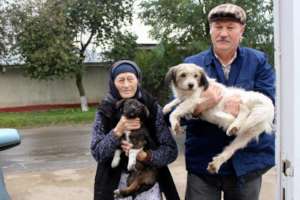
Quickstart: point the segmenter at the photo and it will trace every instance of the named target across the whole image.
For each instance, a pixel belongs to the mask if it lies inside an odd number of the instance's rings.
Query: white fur
[[[137,169],[135,167],[136,163],[136,160],[138,159],[136,159],[138,154],[142,149],[142,148],[140,149],[130,149],[129,152],[128,159],[128,163],[127,167],[128,171],[132,171]]]
[[[174,111],[170,115],[170,122],[173,133],[178,133],[182,132],[179,122],[180,122],[180,118],[193,113],[197,105],[207,100],[200,96],[204,89],[202,86],[196,87],[192,89],[186,87],[188,82],[191,83],[199,82],[199,77],[192,76],[188,74],[200,73],[202,77],[205,76],[210,84],[217,84],[221,89],[223,97],[217,105],[212,108],[202,112],[200,118],[209,122],[217,125],[225,130],[227,135],[236,135],[235,139],[220,154],[214,157],[212,162],[210,162],[207,169],[212,173],[217,173],[221,165],[229,159],[237,150],[245,147],[253,138],[257,138],[263,132],[272,133],[272,127],[274,116],[274,107],[271,99],[261,93],[252,91],[246,91],[240,88],[230,87],[226,87],[212,79],[208,78],[202,68],[193,64],[181,64],[171,68],[176,75],[171,79],[171,87],[176,98],[162,109],[164,113],[170,112],[174,106],[178,105]],[[238,116],[236,117],[223,111],[226,97],[234,96],[238,95],[241,99],[240,110]],[[187,75],[184,77],[177,77],[183,73]]]
[[[114,155],[113,159],[111,163],[111,167],[114,168],[118,166],[119,164],[120,163],[122,150],[120,149],[116,149],[114,153]],[[125,140],[130,143],[130,139],[129,134],[130,136],[130,131],[125,131]],[[131,161],[135,163],[137,161]],[[128,169],[129,167],[129,162],[128,164]]]

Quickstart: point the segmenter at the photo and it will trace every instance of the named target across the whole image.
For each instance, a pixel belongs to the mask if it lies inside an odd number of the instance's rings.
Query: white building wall
[[[40,81],[31,79],[23,76],[23,70],[20,68],[6,68],[6,72],[0,72],[0,108],[36,105],[42,105],[47,104],[51,105],[56,104],[67,104],[80,103],[79,95],[74,78],[68,78],[63,80],[45,81],[46,80]],[[108,71],[106,67],[87,66],[83,78],[83,82],[86,92],[87,97],[89,102],[98,102],[105,94],[107,90],[107,82],[108,84],[107,75]]]

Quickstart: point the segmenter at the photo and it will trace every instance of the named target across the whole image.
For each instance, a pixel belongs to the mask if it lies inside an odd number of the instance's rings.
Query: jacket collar
[[[218,59],[215,56],[212,47],[208,50],[208,54],[205,58],[204,62],[206,66],[214,67],[219,81],[224,84],[228,86],[230,86],[234,85],[240,73],[240,72],[242,65],[242,57],[244,57],[244,53],[245,55],[243,48],[238,47],[237,51],[237,55],[236,59],[232,62],[228,80],[225,79],[224,73],[220,63]]]

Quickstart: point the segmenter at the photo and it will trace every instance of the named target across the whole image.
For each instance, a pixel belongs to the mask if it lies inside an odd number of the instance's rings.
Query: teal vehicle
[[[21,143],[21,139],[20,135],[16,129],[6,129],[0,128],[0,151],[8,149],[18,145]],[[3,173],[0,165],[0,199],[3,200],[9,200],[10,198],[7,192],[5,185]],[[0,153],[1,155],[1,151]]]

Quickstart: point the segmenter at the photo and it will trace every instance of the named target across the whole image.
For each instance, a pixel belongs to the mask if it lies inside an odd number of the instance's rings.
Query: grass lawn
[[[79,109],[59,109],[46,111],[30,112],[22,112],[14,113],[4,112],[0,113],[0,128],[20,128],[37,127],[53,125],[64,124],[71,124],[88,123],[92,123],[94,119],[95,115],[95,108],[90,108],[88,112],[83,112]]]

